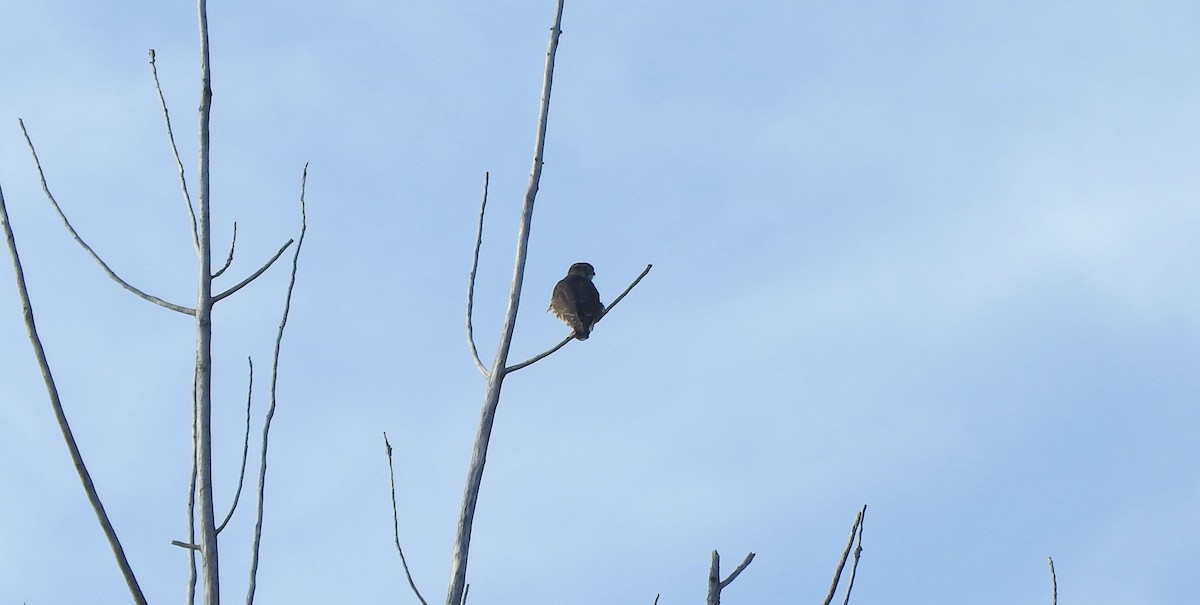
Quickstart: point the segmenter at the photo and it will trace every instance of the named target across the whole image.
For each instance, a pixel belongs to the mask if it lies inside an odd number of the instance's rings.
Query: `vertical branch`
[[[481,373],[486,378],[490,377],[488,371],[480,359],[474,338],[473,325],[473,305],[477,271],[482,240],[485,213],[488,195],[489,173],[485,173],[484,188],[478,223],[476,240],[473,255],[471,270],[469,274],[469,282],[467,295],[466,322],[467,338],[473,361]]]
[[[1057,605],[1057,585],[1056,574],[1054,564],[1052,557],[1048,557],[1049,562],[1049,566],[1052,583],[1052,605]]]
[[[86,494],[109,543],[135,603],[142,605],[147,603],[114,529],[108,517],[79,450],[64,412],[48,362],[37,331],[32,308],[12,229],[1,189],[0,190],[0,220],[12,260],[16,281],[28,334],[44,380],[57,421]]]
[[[224,529],[236,511],[244,485],[245,474],[248,458],[249,441],[252,418],[253,368],[252,358],[248,357],[249,375],[247,393],[246,419],[244,435],[243,453],[237,488],[229,510],[223,520],[218,526],[216,530],[218,534]]]
[[[306,231],[306,218],[305,195],[307,172],[307,163],[302,174],[300,197],[301,229],[293,255],[291,272],[285,298],[285,303],[275,340],[270,382],[270,402],[264,423],[260,456],[260,469],[257,488],[257,504],[255,528],[251,556],[251,563],[246,604],[252,605],[256,586],[256,577],[259,559],[263,522],[269,434],[277,403],[277,384],[279,360],[284,332],[288,320],[298,267],[298,261]]]
[[[167,105],[158,76],[156,65],[156,55],[154,50],[150,48],[149,53],[153,79],[162,109],[169,141],[176,164],[183,195],[190,219],[192,239],[198,253],[199,249],[197,227],[197,220],[194,206],[187,188],[187,181],[184,166],[175,139]]]
[[[518,232],[518,241],[507,311],[497,352],[488,381],[481,418],[473,450],[452,554],[451,577],[445,605],[458,605],[462,602],[465,585],[468,556],[474,515],[486,460],[486,455],[503,381],[506,374],[505,368],[512,341],[523,282],[533,210],[541,174],[556,51],[560,35],[564,0],[557,0],[555,15],[548,46],[532,167],[522,211],[522,217]]]
[[[198,170],[198,217],[197,232],[198,278],[196,315],[195,416],[194,455],[198,478],[199,532],[204,605],[220,605],[218,548],[214,507],[212,471],[211,398],[212,290],[210,196],[210,128],[212,94],[209,44],[207,22],[206,0],[197,0],[201,63],[201,96],[199,109]]]

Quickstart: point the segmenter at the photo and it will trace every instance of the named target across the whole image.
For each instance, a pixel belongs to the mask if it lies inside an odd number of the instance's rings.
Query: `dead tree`
[[[196,328],[193,394],[193,447],[191,491],[188,504],[188,541],[172,541],[190,552],[189,604],[194,602],[197,577],[196,553],[200,555],[199,574],[203,582],[203,604],[218,605],[220,593],[218,535],[225,523],[218,525],[213,496],[212,441],[212,309],[219,302],[237,292],[266,271],[295,242],[291,277],[276,338],[272,368],[270,404],[263,428],[257,496],[258,504],[247,602],[252,604],[261,533],[268,433],[275,408],[275,391],[281,342],[288,315],[305,229],[304,194],[307,166],[300,184],[301,227],[299,241],[289,240],[265,263],[236,284],[214,292],[214,281],[231,266],[234,256],[233,242],[224,266],[214,271],[210,214],[210,125],[212,102],[211,69],[205,0],[198,0],[201,89],[199,115],[197,194],[193,205],[185,172],[175,141],[167,108],[157,76],[154,51],[150,50],[150,61],[180,179],[182,193],[190,219],[191,237],[197,256],[198,280],[194,307],[173,303],[139,289],[120,277],[80,236],[51,192],[40,160],[23,120],[20,124],[34,160],[44,193],[72,237],[112,280],[142,299],[193,318]],[[13,264],[27,328],[61,430],[85,490],[114,553],[135,602],[146,602],[77,447],[39,338],[11,224],[0,191],[0,217]],[[249,450],[249,420],[241,474],[244,480],[245,458]],[[236,498],[224,520],[228,521],[236,507]]]

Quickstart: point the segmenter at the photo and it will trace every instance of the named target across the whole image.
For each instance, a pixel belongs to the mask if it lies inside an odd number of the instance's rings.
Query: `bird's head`
[[[569,269],[568,275],[575,275],[590,280],[595,276],[596,272],[591,264],[584,262],[574,263]]]

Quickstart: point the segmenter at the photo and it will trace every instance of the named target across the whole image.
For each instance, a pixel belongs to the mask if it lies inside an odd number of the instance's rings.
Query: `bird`
[[[589,337],[592,327],[604,313],[605,307],[601,302],[598,291],[592,281],[596,271],[590,263],[579,262],[571,265],[566,276],[555,285],[548,311],[553,311],[555,315],[573,330],[573,336],[578,340],[583,341]]]

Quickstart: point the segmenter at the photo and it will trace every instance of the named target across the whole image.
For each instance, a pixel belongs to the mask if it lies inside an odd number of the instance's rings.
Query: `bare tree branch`
[[[505,373],[511,373],[529,366],[559,350],[574,339],[574,334],[572,333],[550,349],[527,360],[505,368]],[[652,267],[649,263],[640,275],[609,305],[606,307],[596,322],[597,324],[610,311],[648,274]]]
[[[236,246],[237,224],[235,221],[233,224],[233,231],[230,248],[227,258],[222,268],[215,272],[212,277],[215,279],[224,273],[230,266],[233,260]]]
[[[43,191],[60,217],[69,232],[75,240],[102,268],[108,276],[124,288],[143,299],[168,309],[190,315],[195,315],[195,310],[168,302],[155,296],[148,294],[133,286],[117,275],[81,237],[71,224],[49,189],[46,178],[35,148],[22,120],[18,121],[27,142],[36,165]]]
[[[846,593],[844,598],[843,605],[848,605],[856,576],[856,572],[862,551],[862,537],[865,525],[865,513],[867,506],[865,503],[859,514],[859,521],[857,531],[857,542],[854,552],[854,559],[848,584]]]
[[[746,557],[725,580],[720,580],[720,559],[718,551],[714,550],[712,553],[708,584],[707,597],[706,601],[707,605],[719,605],[721,591],[736,579],[736,578],[752,561],[756,554],[751,552]]]
[[[445,605],[461,605],[464,597],[469,549],[475,511],[486,461],[486,456],[504,377],[516,321],[522,287],[534,206],[542,169],[555,57],[560,35],[564,0],[557,0],[547,53],[531,171],[522,208],[522,218],[518,229],[517,248],[507,310],[499,341],[498,349],[488,380],[481,417],[472,453],[452,554],[451,577]]]
[[[300,194],[301,229],[293,255],[291,272],[281,319],[277,332],[274,346],[270,387],[270,402],[263,428],[260,461],[260,469],[257,490],[257,505],[255,529],[252,549],[246,605],[252,605],[256,588],[256,577],[259,560],[264,510],[265,482],[267,467],[267,457],[270,427],[275,413],[277,401],[277,385],[279,361],[283,336],[288,320],[298,269],[298,261],[306,232],[306,209],[305,194],[308,164],[303,170]]]
[[[289,239],[275,254],[275,255],[256,271],[252,274],[236,285],[221,293],[212,297],[212,302],[215,303],[231,295],[250,283],[269,268],[295,240]],[[232,248],[231,250],[231,258],[232,256]]]
[[[48,361],[37,331],[31,303],[3,195],[0,188],[0,220],[12,260],[16,282],[28,334],[60,429],[86,494],[112,550],[135,603],[143,605],[147,603],[114,529],[104,508],[75,440],[64,411]]]
[[[824,602],[824,605],[829,605],[833,600],[840,581],[841,575],[857,536],[865,513],[865,504],[863,509],[859,511],[854,522],[848,543],[837,566],[830,590]]]
[[[474,338],[472,318],[473,314],[473,302],[476,279],[483,233],[484,219],[488,195],[489,173],[485,172],[484,188],[478,223],[476,240],[474,248],[472,264],[470,272],[467,296],[466,321],[467,338],[473,361],[485,379],[489,377],[489,372],[482,362],[479,355]]]
[[[1054,564],[1052,557],[1048,557],[1049,563],[1050,572],[1052,581],[1052,605],[1057,605],[1057,585],[1056,574]]]
[[[249,437],[251,426],[251,416],[253,385],[253,365],[252,358],[248,357],[249,375],[247,394],[246,419],[244,437],[244,445],[241,466],[237,488],[229,510],[225,518],[218,526],[216,530],[218,534],[224,529],[234,514],[238,505],[243,488],[248,457]]]
[[[393,511],[394,540],[408,582],[412,590],[422,605],[428,605],[416,586],[407,563],[400,541],[398,525],[398,513],[395,492],[394,465],[393,464],[393,449],[387,437],[386,432],[384,432],[385,445],[388,462],[389,473],[391,488],[391,500]]]
[[[195,210],[188,190],[184,166],[174,137],[168,109],[158,76],[156,66],[156,57],[154,49],[149,49],[149,55],[153,78],[162,109],[172,153],[177,165],[178,173],[184,199],[190,217],[192,240],[198,253],[199,247],[197,221]]]

